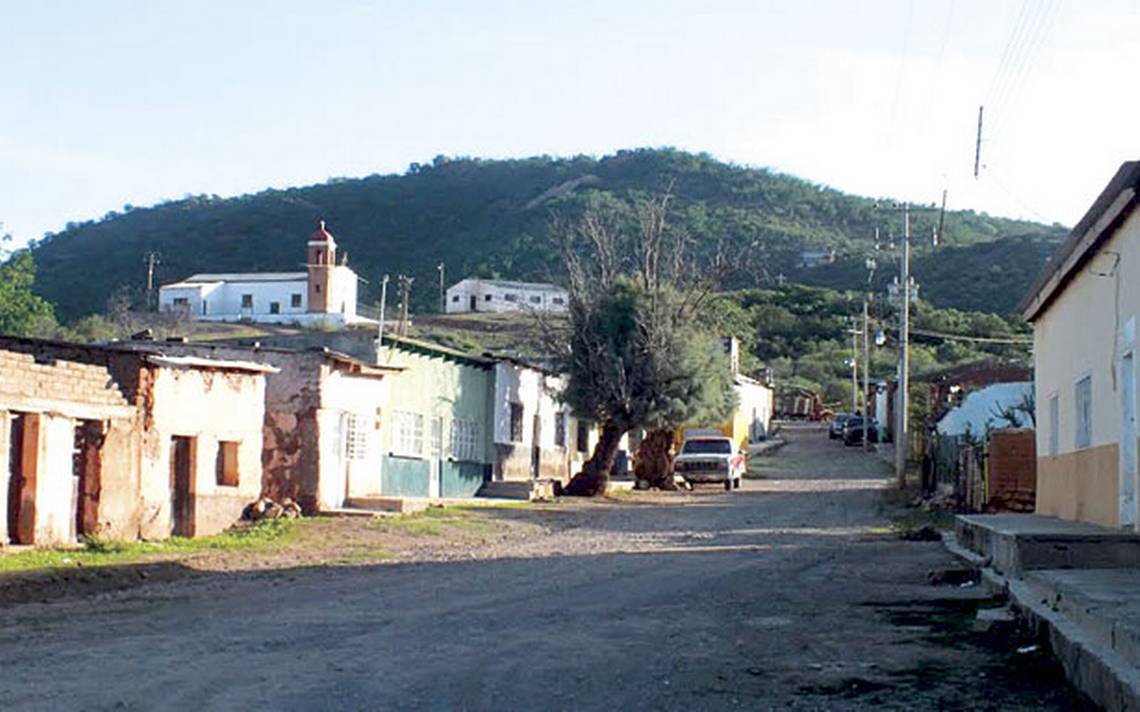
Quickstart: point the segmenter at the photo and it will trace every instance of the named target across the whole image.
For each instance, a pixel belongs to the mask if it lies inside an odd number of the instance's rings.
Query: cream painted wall
[[[1078,462],[1062,456],[1077,452],[1075,383],[1088,373],[1092,379],[1091,449],[1120,445],[1122,423],[1122,399],[1118,369],[1122,355],[1136,348],[1136,315],[1140,313],[1140,212],[1134,211],[1088,265],[1087,263],[1034,323],[1035,389],[1037,416],[1037,452],[1039,459],[1048,457],[1051,437],[1049,403],[1054,393],[1059,397],[1057,443],[1060,462]],[[1067,514],[1079,511],[1103,512],[1106,507],[1116,507],[1118,487],[1072,487],[1047,481],[1057,477],[1082,477],[1088,474],[1078,467],[1062,468],[1054,465],[1039,471],[1038,512]],[[1069,504],[1052,499],[1076,493],[1096,501]],[[1115,467],[1118,474],[1119,462],[1102,465]],[[1132,361],[1140,360],[1139,352]]]
[[[144,436],[140,483],[143,508],[142,536],[146,538],[167,537],[171,530],[171,437],[176,435],[196,438],[195,465],[192,490],[195,501],[196,535],[216,533],[235,521],[244,504],[254,501],[260,494],[262,477],[261,462],[265,383],[263,374],[166,367],[154,367],[152,422]],[[234,487],[217,485],[215,465],[219,441],[238,441],[239,484]]]

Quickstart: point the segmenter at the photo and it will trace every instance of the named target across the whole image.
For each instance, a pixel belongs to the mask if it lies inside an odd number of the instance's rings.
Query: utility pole
[[[979,178],[980,160],[980,149],[982,137],[983,112],[984,106],[979,106],[975,156],[974,175],[975,179]]]
[[[148,253],[144,256],[144,261],[147,266],[146,291],[146,305],[147,311],[151,311],[155,310],[154,288],[154,278],[155,266],[161,262],[158,254],[152,251]]]
[[[852,337],[852,356],[851,360],[852,368],[851,392],[852,400],[852,407],[851,412],[853,415],[858,412],[858,361],[859,357],[858,348],[858,337],[859,331],[853,322],[851,331]]]
[[[900,357],[899,380],[897,394],[898,416],[896,432],[896,484],[899,489],[906,488],[906,469],[908,445],[909,371],[909,334],[910,288],[909,242],[910,214],[909,204],[903,203],[903,226],[902,253],[900,263],[900,280],[901,316],[899,329]]]
[[[440,313],[446,313],[445,277],[445,266],[442,261],[438,264],[439,280],[440,306]]]
[[[384,274],[381,281],[381,289],[379,315],[378,337],[377,344],[377,361],[379,364],[380,358],[379,358],[383,345],[383,337],[385,322],[386,294],[389,278],[389,274]]]
[[[402,337],[406,336],[408,323],[408,312],[410,293],[414,279],[403,275],[398,275],[398,283],[401,294],[400,311],[400,319],[398,329],[398,335]]]
[[[862,446],[865,452],[869,451],[869,443],[868,432],[870,425],[868,396],[869,392],[869,374],[870,370],[869,355],[869,298],[865,297],[863,303],[863,319],[862,326],[863,348],[863,399],[864,405],[863,412],[864,422]]]

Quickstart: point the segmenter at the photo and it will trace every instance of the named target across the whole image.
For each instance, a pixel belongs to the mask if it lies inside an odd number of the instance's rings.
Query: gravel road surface
[[[789,445],[756,464],[757,477],[733,494],[716,488],[681,494],[632,495],[604,502],[573,502],[496,512],[513,536],[446,560],[359,566],[306,566],[276,571],[218,573],[98,596],[0,608],[0,709],[506,709],[1073,709],[1083,705],[1046,655],[1014,653],[1012,640],[991,641],[969,630],[975,608],[990,605],[975,588],[929,585],[927,572],[955,564],[939,543],[901,541],[890,533],[881,503],[887,470],[875,456],[828,441],[822,430],[787,428]]]

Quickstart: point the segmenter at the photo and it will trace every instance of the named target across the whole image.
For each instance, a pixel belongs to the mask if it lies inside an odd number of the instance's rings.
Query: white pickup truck
[[[708,435],[692,435],[686,437],[674,461],[674,474],[680,476],[688,483],[723,482],[726,490],[739,489],[746,468],[746,458],[744,454],[736,451],[732,439],[727,437]]]

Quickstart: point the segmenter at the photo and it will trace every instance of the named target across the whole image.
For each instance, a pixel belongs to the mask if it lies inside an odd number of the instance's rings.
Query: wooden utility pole
[[[160,256],[154,251],[147,253],[144,257],[144,262],[147,266],[146,289],[146,305],[147,311],[154,311],[156,308],[156,301],[154,298],[154,275],[156,265],[160,263]]]
[[[445,275],[445,266],[443,262],[440,262],[437,267],[439,274],[440,313],[446,313]]]
[[[386,294],[389,280],[389,274],[384,274],[381,281],[378,334],[377,347],[377,361],[379,364],[379,358],[383,345],[383,336],[385,323]]]
[[[404,275],[398,275],[398,285],[401,293],[400,314],[400,319],[398,329],[398,335],[402,337],[407,336],[408,316],[409,302],[412,285],[415,279]]]

